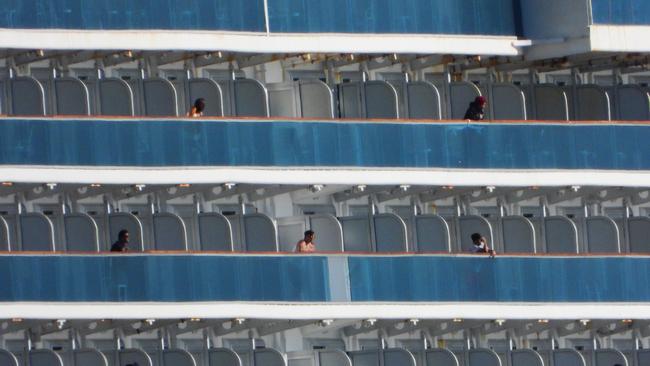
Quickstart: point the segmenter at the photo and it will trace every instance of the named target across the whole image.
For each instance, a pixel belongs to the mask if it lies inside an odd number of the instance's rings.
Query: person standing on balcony
[[[110,252],[128,252],[129,233],[127,229],[122,229],[118,234],[118,240],[114,243],[112,244]]]
[[[488,254],[492,257],[496,256],[496,251],[488,246],[487,241],[485,237],[478,233],[472,233],[471,238],[473,245],[472,252],[479,254],[483,253]]]
[[[471,102],[465,114],[464,119],[474,121],[480,121],[484,120],[485,116],[485,107],[487,103],[487,99],[483,96],[477,96],[473,102]]]
[[[202,117],[205,107],[205,100],[204,98],[200,98],[195,101],[193,106],[188,114],[189,117]]]
[[[315,252],[316,250],[316,246],[314,242],[315,234],[315,232],[311,230],[307,230],[304,234],[304,238],[297,243],[296,247],[296,251],[300,253],[304,253]]]

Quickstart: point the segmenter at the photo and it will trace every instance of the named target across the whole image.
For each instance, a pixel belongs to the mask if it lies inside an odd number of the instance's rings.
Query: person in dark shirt
[[[465,120],[480,121],[484,120],[485,114],[485,107],[487,103],[487,99],[483,96],[477,96],[474,101],[470,103],[469,107],[466,112],[464,118]]]
[[[114,243],[112,244],[111,248],[111,252],[128,252],[129,233],[128,230],[124,229],[118,233],[118,240]]]

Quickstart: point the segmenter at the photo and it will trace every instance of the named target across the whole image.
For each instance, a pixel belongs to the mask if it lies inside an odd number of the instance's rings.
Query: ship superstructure
[[[0,284],[0,366],[431,366],[583,366],[650,365],[650,257],[650,71],[650,3],[644,0],[423,0],[291,1],[281,0],[101,1],[25,0],[0,3]],[[484,121],[464,120],[469,103],[482,96],[487,100]],[[295,253],[306,230],[315,231],[316,253]],[[474,253],[473,233],[484,237],[497,256]],[[129,232],[128,253],[108,252],[122,230]],[[193,103],[205,99],[203,117],[188,118]]]

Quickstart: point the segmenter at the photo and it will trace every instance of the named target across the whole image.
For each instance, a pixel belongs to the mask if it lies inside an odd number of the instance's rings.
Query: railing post
[[[268,0],[264,0],[264,8],[265,26],[265,30],[268,37],[270,34],[270,30],[269,11]]]

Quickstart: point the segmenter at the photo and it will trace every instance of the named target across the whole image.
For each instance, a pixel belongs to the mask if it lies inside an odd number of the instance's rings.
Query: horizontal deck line
[[[0,176],[4,182],[23,183],[97,184],[160,184],[164,185],[185,184],[218,184],[222,183],[255,184],[310,185],[315,184],[364,185],[419,185],[468,187],[477,185],[503,187],[528,187],[533,186],[546,187],[579,185],[584,186],[611,187],[650,187],[650,171],[561,170],[500,170],[419,168],[405,169],[383,168],[298,167],[286,168],[254,167],[228,168],[217,167],[211,168],[166,167],[162,168],[134,167],[99,167],[81,166],[77,167],[47,166],[0,166]]]
[[[75,30],[53,29],[5,29],[0,29],[0,48],[21,49],[74,50],[125,50],[218,51],[265,53],[376,53],[458,54],[515,56],[521,54],[519,46],[525,43],[512,36],[487,36],[424,34],[354,34],[332,33],[279,33],[173,30]]]
[[[226,302],[159,303],[82,303],[18,302],[16,303],[0,303],[0,312],[3,318],[44,319],[173,319],[193,318],[228,319],[236,318],[259,319],[315,320],[328,319],[366,319],[370,318],[383,319],[500,319],[516,320],[537,319],[558,320],[597,319],[647,319],[650,312],[650,304],[642,303],[570,303],[534,303],[505,304],[501,303],[454,303],[360,304],[338,303],[334,304],[312,303],[268,303]]]

